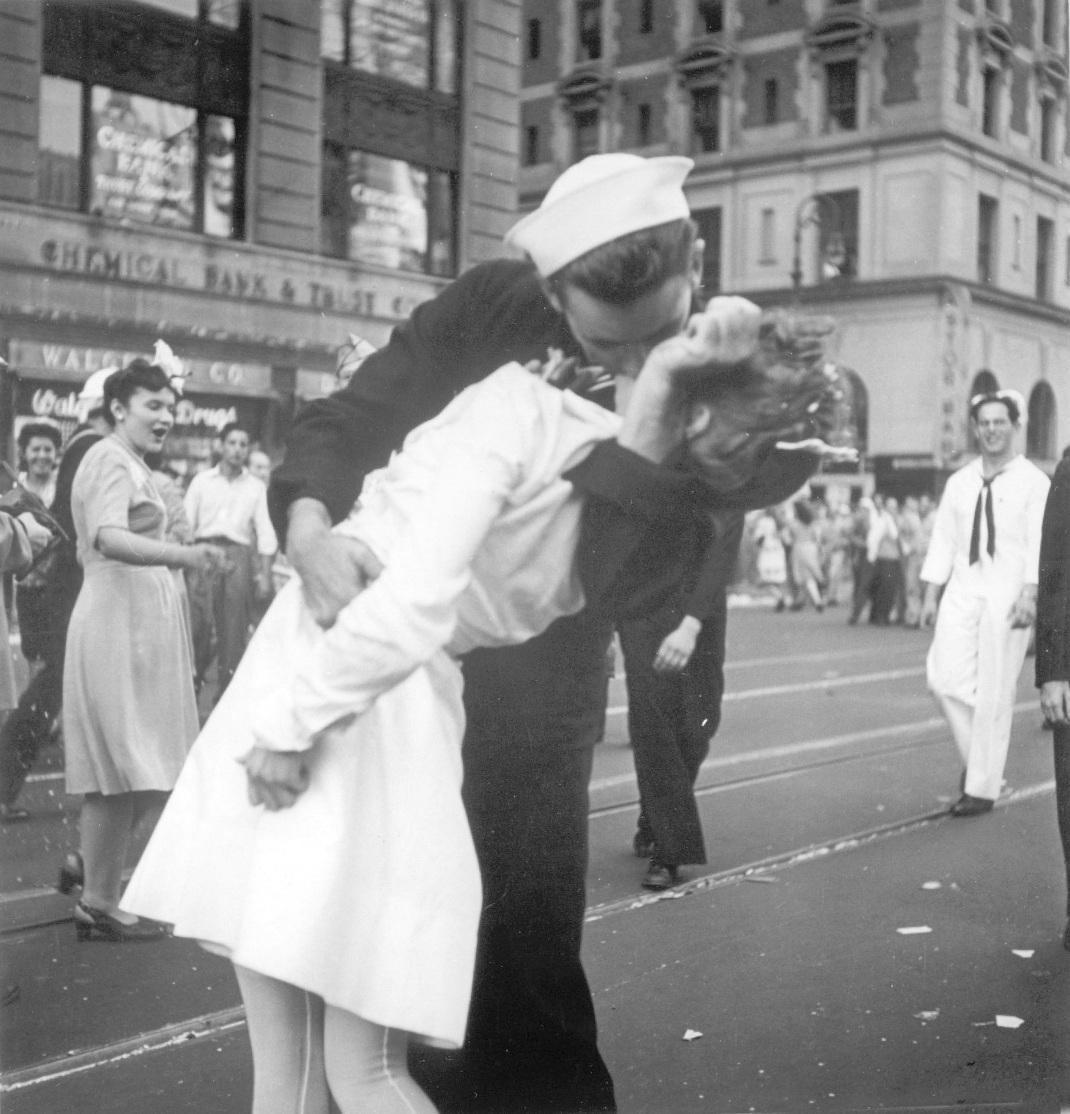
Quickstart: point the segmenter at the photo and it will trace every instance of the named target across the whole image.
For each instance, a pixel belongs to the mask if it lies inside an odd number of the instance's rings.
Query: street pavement
[[[639,888],[643,865],[629,853],[637,809],[621,676],[612,681],[606,739],[597,749],[591,796],[589,899],[585,960],[622,1114],[844,1111],[1070,1111],[1070,955],[1061,948],[1065,899],[1050,772],[1050,736],[1041,730],[1029,660],[1020,687],[1006,794],[991,815],[960,821],[945,812],[957,793],[958,761],[924,686],[925,634],[894,628],[847,627],[841,611],[779,615],[757,608],[732,611],[724,720],[698,784],[710,862],[686,868],[683,884],[663,896]],[[238,997],[229,968],[185,940],[138,946],[75,943],[69,900],[47,891],[63,849],[73,845],[75,803],[64,797],[49,755],[26,795],[36,819],[5,831],[0,863],[2,984],[19,982],[21,997],[0,1011],[0,1100],[4,1114],[247,1112],[252,1074]]]

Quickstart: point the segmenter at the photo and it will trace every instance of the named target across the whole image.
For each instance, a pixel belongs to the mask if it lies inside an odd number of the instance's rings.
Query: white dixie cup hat
[[[548,277],[592,250],[628,234],[690,217],[690,209],[682,184],[695,163],[684,156],[643,157],[625,152],[591,155],[565,170],[550,188],[537,209],[514,224],[505,235],[506,244],[523,250],[530,256],[541,276]]]

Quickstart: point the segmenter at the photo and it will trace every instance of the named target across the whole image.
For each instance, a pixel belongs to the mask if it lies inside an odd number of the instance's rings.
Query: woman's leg
[[[409,1075],[406,1063],[408,1038],[405,1033],[378,1025],[355,1014],[327,1005],[325,1023],[325,1062],[331,1095],[342,1114],[435,1114],[436,1109],[424,1092]]]
[[[138,918],[118,910],[122,875],[132,834],[141,822],[149,822],[154,826],[167,800],[167,793],[152,791],[135,791],[121,794],[86,794],[80,816],[81,853],[86,867],[82,899],[85,906],[108,913],[123,924],[134,924]]]
[[[329,1114],[329,1101],[323,1057],[324,1006],[321,999],[299,988],[234,964],[235,970],[245,1009],[254,1065],[254,1088],[252,1114]]]
[[[118,912],[121,879],[134,811],[133,794],[125,793],[108,795],[92,793],[85,795],[80,814],[80,840],[85,872],[82,900],[85,905],[110,914],[125,923],[131,923],[137,919]]]

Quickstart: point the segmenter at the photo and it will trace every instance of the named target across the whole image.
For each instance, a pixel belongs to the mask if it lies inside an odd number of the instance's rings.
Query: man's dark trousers
[[[468,721],[464,742],[464,798],[481,868],[484,893],[471,1012],[464,1050],[446,1056],[418,1049],[412,1057],[413,1072],[442,1111],[545,1114],[615,1110],[612,1080],[597,1048],[597,1032],[592,1000],[580,959],[588,846],[588,787],[594,745],[601,736],[604,714],[604,656],[610,634],[609,624],[585,614],[556,622],[544,635],[522,646],[471,653],[464,661],[465,703]]]
[[[658,859],[673,865],[706,862],[705,844],[693,789],[700,768],[709,751],[709,741],[719,726],[725,648],[726,610],[723,603],[703,623],[689,665],[679,673],[656,673],[652,666],[663,639],[678,626],[683,616],[678,607],[670,607],[618,625],[625,665],[628,699],[628,721],[641,804],[640,831],[654,842]]]
[[[1053,732],[1053,744],[1057,817],[1062,846],[1066,876],[1066,897],[1067,915],[1070,919],[1070,726],[1055,724]]]

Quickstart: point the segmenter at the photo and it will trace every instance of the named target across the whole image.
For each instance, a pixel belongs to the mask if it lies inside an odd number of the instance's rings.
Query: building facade
[[[970,452],[967,401],[977,389],[995,384],[1020,390],[1028,401],[1027,451],[1050,468],[1070,438],[1070,120],[1067,104],[1067,2],[1061,0],[523,0],[520,207],[532,209],[560,169],[591,151],[633,150],[645,155],[688,153],[697,163],[686,188],[706,246],[705,290],[744,294],[766,304],[791,303],[836,316],[835,358],[855,371],[867,482],[901,492],[928,488]]]
[[[69,431],[78,419],[77,391],[92,370],[150,352],[159,337],[184,359],[190,374],[168,450],[179,472],[194,471],[208,459],[213,435],[227,420],[243,419],[269,451],[277,452],[296,404],[332,389],[335,351],[351,332],[381,345],[392,328],[459,271],[495,253],[516,209],[519,0],[0,0],[0,354],[9,364],[0,382],[0,451],[10,460],[18,424],[32,417],[52,417]]]

